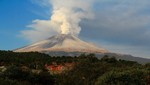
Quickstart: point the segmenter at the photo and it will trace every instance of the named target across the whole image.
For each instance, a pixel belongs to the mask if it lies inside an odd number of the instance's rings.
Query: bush
[[[16,79],[17,80],[23,80],[27,79],[27,78],[29,74],[29,72],[27,71],[21,71],[23,70],[19,67],[15,66],[12,66],[8,67],[8,69],[4,72],[4,76],[7,78],[14,80]]]
[[[145,79],[150,75],[148,70],[140,69],[131,69],[129,70],[124,71],[120,72],[116,71],[111,71],[98,78],[97,83],[96,81],[95,85],[149,85],[148,82],[150,80]]]
[[[0,85],[16,85],[17,81],[8,79],[0,78]]]

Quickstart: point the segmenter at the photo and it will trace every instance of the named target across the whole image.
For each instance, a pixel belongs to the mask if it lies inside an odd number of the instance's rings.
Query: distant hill
[[[117,57],[115,58],[119,60],[120,59],[124,60],[135,61],[142,64],[147,63],[149,63],[150,61],[150,59],[138,57],[135,57],[131,55],[120,54],[114,53],[95,53],[96,57],[100,59],[106,55],[108,55],[110,57]],[[77,52],[66,52],[62,51],[54,52],[55,51],[51,52],[44,52],[44,51],[42,52],[52,56],[78,56],[82,54],[87,54],[89,53]]]

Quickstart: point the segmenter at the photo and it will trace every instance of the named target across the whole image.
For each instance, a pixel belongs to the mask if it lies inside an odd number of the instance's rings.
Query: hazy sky
[[[77,18],[75,19],[68,17],[67,16],[67,20],[72,22],[71,26],[79,28],[79,30],[75,29],[78,33],[80,38],[86,41],[92,42],[113,52],[128,54],[135,55],[133,56],[145,57],[150,58],[150,4],[150,0],[80,0],[84,2],[79,2],[79,0],[69,0],[75,3],[73,4],[69,2],[69,6],[65,0],[59,0],[66,3],[64,4],[56,2],[50,3],[52,2],[47,2],[50,0],[0,0],[0,49],[3,50],[10,50],[22,47],[31,43],[35,41],[43,39],[48,37],[54,34],[56,34],[62,29],[57,29],[57,33],[55,28],[49,30],[49,26],[52,26],[47,23],[57,19],[51,19],[51,16],[54,15],[52,8],[52,5],[55,5],[56,8],[60,6],[63,6],[73,8],[73,9],[78,7],[79,8],[72,12],[67,12],[68,16],[74,14],[80,14],[80,16],[74,16]],[[88,13],[84,16],[83,16],[85,11],[85,13]],[[54,1],[60,1],[58,0],[51,0]],[[62,22],[60,21],[56,20],[58,21],[56,22]],[[78,23],[74,25],[73,23]],[[79,21],[79,27],[77,24],[78,24]],[[80,32],[80,27],[81,27],[81,31]],[[62,13],[66,13],[66,11],[64,12]]]

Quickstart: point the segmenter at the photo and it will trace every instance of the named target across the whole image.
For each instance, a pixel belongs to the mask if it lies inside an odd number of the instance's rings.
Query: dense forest
[[[79,56],[73,56],[75,57],[67,56],[51,56],[44,54],[36,52],[14,53],[16,52],[8,51],[0,51],[0,85],[150,85],[150,63],[145,64],[143,65],[138,63],[134,61],[118,60],[114,57],[111,57],[106,55],[102,58],[100,59],[96,58],[94,54],[90,54],[86,55],[87,54],[82,54]],[[46,68],[46,65],[51,65],[55,64],[63,66],[67,63],[73,63],[71,69],[65,70],[63,72],[59,73],[52,74],[49,69]]]

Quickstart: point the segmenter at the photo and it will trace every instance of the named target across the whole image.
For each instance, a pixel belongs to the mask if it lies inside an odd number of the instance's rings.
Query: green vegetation
[[[0,85],[149,85],[150,83],[150,63],[148,63],[144,65],[142,65],[136,62],[123,60],[118,60],[114,57],[110,57],[106,55],[102,58],[101,59],[97,59],[94,54],[91,54],[87,55],[83,54],[77,57],[63,56],[52,57],[48,55],[35,52],[21,53],[16,53],[9,51],[0,51]],[[53,75],[45,68],[45,64],[50,65],[54,62],[58,64],[72,63],[76,63],[75,64],[72,69],[64,72],[60,74],[55,74]]]

